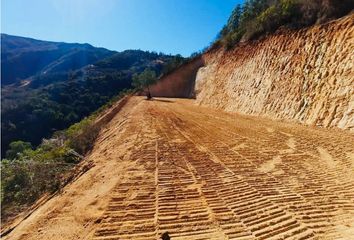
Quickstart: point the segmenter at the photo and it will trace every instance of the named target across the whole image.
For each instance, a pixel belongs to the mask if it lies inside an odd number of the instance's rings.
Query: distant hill
[[[34,146],[38,145],[43,138],[50,137],[54,132],[65,128],[87,116],[109,101],[113,97],[125,89],[131,89],[132,74],[142,72],[146,68],[153,69],[159,76],[185,60],[180,56],[174,56],[138,50],[128,50],[121,52],[116,52],[101,48],[95,48],[88,44],[72,44],[48,42],[2,34],[3,44],[2,63],[1,107],[2,121],[1,125],[2,129],[2,157],[12,141],[21,140],[30,142]]]
[[[97,48],[87,44],[53,42],[37,40],[29,38],[1,34],[1,50],[2,70],[1,75],[2,85],[14,84],[31,77],[35,75],[47,74],[57,72],[75,70],[87,65],[98,61],[106,57],[112,56],[115,52],[102,48]]]

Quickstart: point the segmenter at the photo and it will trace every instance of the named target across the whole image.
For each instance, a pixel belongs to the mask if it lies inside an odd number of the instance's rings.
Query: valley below
[[[152,102],[134,95],[101,132],[92,151],[82,163],[91,163],[92,167],[75,181],[66,186],[61,192],[42,205],[29,216],[18,223],[3,239],[102,239],[160,239],[165,232],[173,239],[350,239],[354,234],[354,135],[350,132],[337,129],[324,129],[292,123],[273,121],[266,118],[249,116],[198,106],[195,100],[171,98],[155,98]]]

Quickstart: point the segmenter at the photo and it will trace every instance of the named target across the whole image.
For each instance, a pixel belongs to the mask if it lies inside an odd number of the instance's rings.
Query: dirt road
[[[136,97],[131,99],[123,110],[118,114],[101,134],[88,161],[93,161],[95,166],[73,183],[66,187],[62,193],[49,201],[12,231],[5,239],[159,239],[163,233],[168,232],[172,240],[179,239],[354,239],[354,136],[346,132],[320,129],[221,112],[196,106],[191,100],[161,99],[149,101]]]

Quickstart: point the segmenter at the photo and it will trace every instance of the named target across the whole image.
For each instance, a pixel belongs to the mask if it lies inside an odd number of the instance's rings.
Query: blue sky
[[[226,22],[234,6],[243,0],[1,0],[1,32],[14,35],[30,37],[43,40],[88,43],[97,46],[119,51],[127,49],[140,49],[175,54],[179,53],[186,56],[207,46],[215,37],[218,32]]]

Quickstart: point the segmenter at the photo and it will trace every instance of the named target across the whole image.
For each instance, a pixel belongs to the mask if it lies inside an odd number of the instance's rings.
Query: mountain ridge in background
[[[140,50],[128,50],[121,52],[112,51],[102,48],[96,48],[88,44],[52,42],[2,34],[2,82],[1,86],[2,96],[2,157],[11,142],[19,140],[30,142],[34,146],[38,145],[44,138],[50,137],[53,132],[66,128],[96,110],[125,89],[131,89],[132,74],[143,72],[146,67],[152,69],[159,75],[171,68],[170,63],[175,64],[184,61],[181,56],[166,55],[162,53],[149,52]]]
[[[76,70],[84,66],[98,61],[104,58],[112,55],[117,52],[102,48],[98,48],[86,43],[82,44],[74,43],[55,42],[39,40],[24,37],[14,36],[6,34],[1,34],[2,45],[1,47],[2,71],[1,75],[2,81],[2,85],[6,85],[16,83],[36,75],[44,74],[62,71]]]

